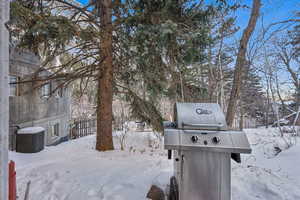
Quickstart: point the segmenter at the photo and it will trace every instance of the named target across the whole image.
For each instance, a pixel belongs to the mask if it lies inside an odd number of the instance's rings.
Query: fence
[[[245,128],[256,128],[256,121],[255,119],[248,116],[244,116],[243,120],[243,124],[242,127]],[[241,121],[240,117],[238,117],[236,116],[233,123],[233,128],[238,129],[239,129],[241,124],[240,123],[240,119]]]
[[[86,136],[90,135],[95,134],[96,130],[96,119],[76,119],[78,120],[74,120],[74,122],[72,122],[70,126],[71,126],[70,129],[69,139],[75,139]]]

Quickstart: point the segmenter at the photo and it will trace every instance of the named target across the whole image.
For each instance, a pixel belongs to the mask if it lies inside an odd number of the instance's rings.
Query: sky
[[[77,1],[82,3],[85,4],[90,0],[77,0]]]
[[[263,17],[265,25],[276,22],[285,20],[294,16],[296,10],[300,11],[300,0],[262,0],[262,4],[261,15]],[[237,19],[237,24],[242,28],[246,26],[247,24],[250,13],[250,9],[241,9],[236,13]],[[252,0],[243,0],[245,1],[240,0],[241,2],[245,2],[246,4],[247,5],[251,7],[252,3]]]

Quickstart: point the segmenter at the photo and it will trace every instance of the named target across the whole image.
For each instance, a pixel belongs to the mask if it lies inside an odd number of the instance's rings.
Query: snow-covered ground
[[[71,141],[52,147],[48,147],[40,153],[32,154],[25,154],[10,152],[10,158],[16,162],[17,170],[17,190],[19,199],[24,199],[24,194],[27,182],[31,181],[29,200],[139,200],[146,199],[146,194],[153,183],[165,189],[172,174],[172,161],[167,160],[166,152],[158,138],[152,132],[133,132],[128,134],[126,141],[126,147],[125,151],[117,150],[110,152],[95,152],[95,135]],[[246,129],[253,150],[253,154],[243,156],[243,164],[232,163],[232,200],[300,200],[300,145],[295,145],[274,157],[274,146],[282,147],[284,144],[274,129]],[[117,148],[119,139],[115,138]]]
[[[300,145],[296,144],[287,150],[284,150],[276,156],[274,154],[274,147],[278,147],[282,149],[286,146],[284,140],[279,135],[279,131],[275,128],[263,129],[245,129],[246,132],[253,151],[251,155],[244,155],[242,165],[233,163],[232,170],[232,200],[254,200],[258,199],[263,200],[300,200],[300,161],[299,157],[300,151]],[[294,144],[298,138],[293,137]]]

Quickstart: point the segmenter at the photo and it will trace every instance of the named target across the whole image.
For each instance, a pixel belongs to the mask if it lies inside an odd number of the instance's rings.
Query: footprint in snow
[[[126,188],[134,188],[135,186],[133,184],[129,183],[122,183],[121,185]]]
[[[90,189],[88,192],[88,196],[91,196],[89,197],[93,196],[97,196],[97,191],[93,189]]]
[[[104,199],[104,195],[102,191],[102,188],[98,191],[94,189],[90,189],[87,193],[88,197],[88,200],[100,200]]]

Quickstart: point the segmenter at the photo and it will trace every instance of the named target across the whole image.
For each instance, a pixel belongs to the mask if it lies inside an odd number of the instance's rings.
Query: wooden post
[[[9,20],[9,0],[0,0],[0,200],[8,200],[8,142],[9,120],[9,87],[8,83],[9,77],[8,79],[9,61],[9,34],[4,24]]]
[[[10,161],[9,166],[9,200],[16,200],[16,176],[15,165],[14,161]]]

